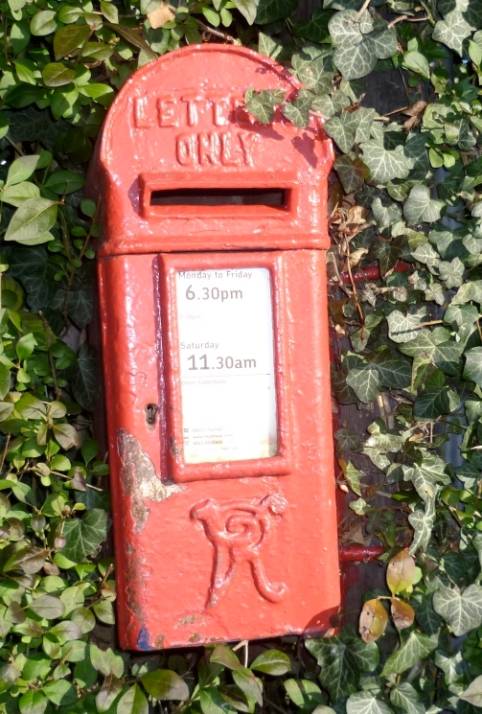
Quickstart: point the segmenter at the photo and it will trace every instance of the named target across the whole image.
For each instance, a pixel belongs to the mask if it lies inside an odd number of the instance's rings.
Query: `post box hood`
[[[101,208],[105,230],[100,255],[112,255],[166,251],[251,249],[262,244],[267,248],[326,248],[326,182],[333,158],[331,142],[324,136],[320,120],[313,118],[308,128],[298,129],[277,112],[271,125],[263,125],[248,114],[244,107],[244,96],[247,89],[264,90],[282,89],[288,99],[295,97],[299,87],[295,79],[280,65],[246,48],[213,44],[205,44],[180,49],[144,66],[128,80],[109,111],[99,140],[90,178],[91,191],[103,196]]]

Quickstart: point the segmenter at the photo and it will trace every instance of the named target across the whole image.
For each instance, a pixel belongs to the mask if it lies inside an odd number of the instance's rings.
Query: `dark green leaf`
[[[420,661],[424,659],[437,647],[438,639],[438,635],[428,636],[416,631],[412,631],[402,645],[389,656],[383,668],[382,674],[386,677],[392,674],[400,674],[412,667]]]
[[[91,30],[88,25],[84,24],[81,25],[73,24],[60,27],[55,34],[53,42],[54,51],[56,61],[73,54],[81,48],[90,36]]]
[[[281,651],[272,649],[273,650],[267,650],[259,655],[250,666],[251,668],[257,671],[273,675],[280,676],[285,674],[291,670],[291,664],[289,656],[285,653]]]
[[[256,15],[256,23],[263,24],[267,24],[289,17],[296,9],[298,2],[297,0],[259,0]]]
[[[237,656],[228,646],[220,644],[215,647],[210,656],[210,661],[222,665],[227,668],[233,670],[239,669],[242,666]]]
[[[263,686],[261,681],[247,668],[242,667],[232,672],[232,676],[235,683],[247,698],[255,702],[261,707],[263,703]]]
[[[183,679],[174,671],[162,669],[157,669],[141,676],[141,681],[147,692],[156,700],[187,700],[189,696],[189,688]]]
[[[83,562],[90,556],[95,554],[106,537],[107,529],[107,516],[106,512],[100,509],[92,509],[85,514],[82,518],[74,518],[66,522],[64,528],[64,535],[66,542],[62,552],[68,558],[76,562]]]
[[[55,31],[57,24],[55,18],[56,13],[52,10],[41,10],[32,17],[30,24],[30,32],[36,36],[44,36],[50,34]]]
[[[234,5],[243,16],[248,23],[248,24],[252,25],[256,18],[258,5],[261,0],[233,0]]]
[[[374,642],[367,644],[356,638],[346,638],[342,639],[336,637],[328,639],[308,640],[305,646],[316,659],[320,668],[319,678],[323,687],[327,689],[334,700],[345,697],[356,690],[359,673],[373,671],[377,666],[379,659],[378,647]]]
[[[75,77],[75,72],[62,63],[57,62],[55,63],[49,63],[42,69],[42,77],[46,86],[51,87],[59,87],[71,83]]]
[[[147,700],[141,688],[137,684],[133,684],[123,695],[120,699],[117,705],[116,714],[148,714],[149,708]]]

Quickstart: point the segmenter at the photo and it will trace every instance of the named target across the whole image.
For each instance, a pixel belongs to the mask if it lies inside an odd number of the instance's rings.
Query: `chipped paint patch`
[[[146,627],[144,625],[140,630],[137,639],[137,648],[142,651],[149,651],[153,649],[150,644],[149,639],[149,633]]]
[[[117,446],[121,464],[121,481],[131,500],[131,512],[135,525],[135,531],[140,532],[146,523],[150,510],[148,501],[161,502],[181,491],[185,488],[174,483],[162,481],[156,471],[153,463],[136,438],[125,430],[121,429],[117,434]]]

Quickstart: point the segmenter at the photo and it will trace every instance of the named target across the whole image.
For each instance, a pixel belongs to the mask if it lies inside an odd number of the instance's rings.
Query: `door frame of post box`
[[[288,353],[287,334],[283,326],[283,315],[288,315],[285,295],[282,256],[279,252],[245,252],[215,253],[204,254],[188,253],[159,255],[160,278],[160,311],[163,335],[166,341],[165,358],[165,373],[168,432],[172,441],[168,449],[168,464],[174,480],[180,482],[215,479],[286,475],[292,471],[292,452],[289,403],[289,385],[283,377],[286,373],[286,357]],[[179,376],[180,372],[178,329],[176,294],[176,273],[182,270],[206,270],[215,269],[263,268],[269,270],[271,282],[271,300],[273,316],[273,334],[278,446],[276,455],[271,457],[214,463],[185,463],[183,455],[183,433],[181,392]]]

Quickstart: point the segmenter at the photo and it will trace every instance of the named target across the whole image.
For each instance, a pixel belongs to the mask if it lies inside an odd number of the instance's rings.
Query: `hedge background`
[[[169,5],[161,0],[60,2],[53,0],[1,0],[0,164],[2,307],[0,369],[0,662],[0,712],[30,714],[49,712],[140,714],[155,712],[347,712],[353,714],[476,712],[482,708],[482,520],[481,516],[482,252],[481,156],[482,8],[479,0],[326,0],[322,6],[297,8],[297,0],[201,0]],[[83,196],[85,173],[102,119],[117,90],[136,67],[182,44],[205,41],[243,42],[289,65],[304,86],[294,103],[269,92],[248,94],[247,107],[262,122],[276,114],[303,127],[311,110],[323,115],[338,152],[331,187],[331,314],[337,358],[332,380],[339,405],[339,486],[347,493],[350,507],[341,527],[344,543],[383,543],[384,581],[373,579],[357,626],[330,640],[286,638],[272,642],[134,656],[116,651],[114,631],[114,575],[108,547],[108,467],[92,436],[91,411],[98,389],[96,359],[85,334],[93,313],[93,247],[98,234],[95,203]]]

